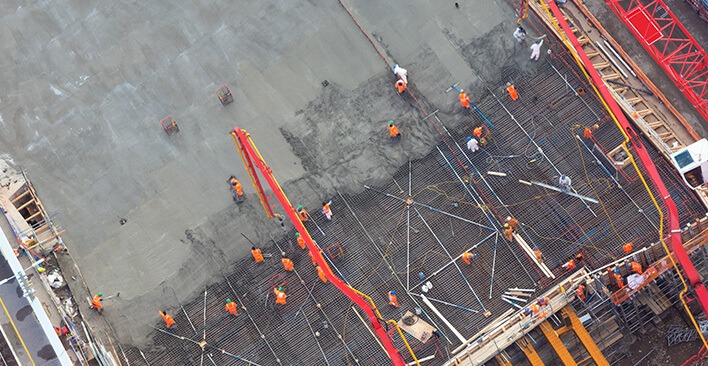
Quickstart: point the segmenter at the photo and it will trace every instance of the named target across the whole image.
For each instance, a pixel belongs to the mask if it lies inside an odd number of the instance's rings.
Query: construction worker
[[[392,138],[399,138],[401,135],[393,120],[390,120],[388,125],[389,135]]]
[[[306,248],[306,244],[305,240],[301,237],[300,233],[296,232],[295,235],[298,243],[301,248],[304,249]]]
[[[522,26],[518,26],[514,33],[513,34],[514,39],[515,37],[516,42],[520,44],[524,42],[526,38],[527,34],[525,30]]]
[[[100,312],[104,309],[101,303],[104,300],[102,299],[103,295],[102,292],[100,292],[92,298],[90,309],[91,308],[95,309]]]
[[[463,89],[461,89],[459,95],[459,99],[460,103],[463,107],[468,109],[471,107],[470,104],[470,99]]]
[[[533,251],[534,255],[536,259],[539,263],[543,263],[543,256],[540,250],[537,246],[534,246]]]
[[[464,252],[461,257],[463,261],[464,262],[468,265],[470,265],[472,264],[472,260],[477,258],[478,256],[478,254],[469,252]]]
[[[620,269],[615,269],[614,274],[615,280],[619,289],[622,289],[624,286],[623,279]]]
[[[631,242],[626,242],[622,247],[623,251],[628,254],[632,252],[633,248],[633,243]]]
[[[407,78],[407,70],[402,68],[397,64],[394,64],[393,69],[393,71],[397,78],[397,80],[401,80],[406,84],[408,83]]]
[[[388,293],[388,303],[389,305],[394,307],[398,309],[399,305],[395,291],[394,292],[393,290]]]
[[[562,265],[562,268],[567,271],[570,271],[576,268],[576,265],[575,260],[572,259]]]
[[[232,175],[229,180],[229,182],[233,196],[234,201],[238,203],[242,202],[245,197],[244,193],[243,188],[240,182]]]
[[[322,268],[318,265],[316,265],[316,269],[319,277],[323,283],[327,283],[328,281],[326,277],[325,273]]]
[[[580,299],[581,302],[585,302],[586,295],[585,294],[585,286],[582,284],[580,284],[576,289],[575,294],[576,292],[576,296]]]
[[[254,259],[256,263],[262,262],[264,259],[261,249],[257,249],[256,247],[252,247],[251,252]]]
[[[565,175],[561,175],[558,182],[559,186],[562,191],[567,193],[571,190],[571,186],[572,182],[571,178]]]
[[[593,126],[584,128],[583,133],[584,138],[591,139],[593,136],[593,131],[597,130],[599,127],[599,125],[598,124],[594,124]]]
[[[406,90],[407,84],[402,80],[400,79],[395,82],[395,86],[400,95],[401,94]]]
[[[506,90],[514,102],[515,101],[519,98],[518,93],[515,88],[514,85],[509,82],[507,82],[506,86]]]
[[[640,275],[643,273],[641,264],[635,261],[633,261],[630,263],[631,269],[632,271]]]
[[[515,233],[516,232],[518,227],[518,220],[515,219],[510,216],[507,216],[505,220],[505,223],[509,224],[509,225]]]
[[[294,263],[288,258],[284,256],[283,257],[281,260],[282,265],[283,263],[284,270],[289,271],[293,271],[294,267]]]
[[[309,220],[309,216],[306,210],[301,206],[302,205],[298,206],[296,211],[301,222],[305,222]]]
[[[162,317],[165,322],[165,325],[168,329],[175,325],[176,323],[171,315],[168,314],[164,311],[159,311],[160,316]]]
[[[538,304],[534,304],[524,309],[524,313],[527,315],[536,316],[540,311],[540,307]]]
[[[536,61],[538,61],[541,52],[541,48],[544,40],[542,39],[540,40],[535,40],[533,44],[531,46],[531,55],[530,59]]]
[[[513,241],[513,232],[514,232],[510,225],[507,223],[504,224],[504,229],[503,234],[504,238],[509,241]]]
[[[330,200],[326,202],[321,203],[323,204],[323,206],[321,211],[323,215],[324,214],[327,219],[327,220],[331,220],[332,216],[332,211],[330,205],[331,207],[332,201]]]
[[[286,305],[286,302],[287,296],[282,287],[278,287],[273,289],[276,296],[276,300],[275,303],[279,305]]]
[[[583,256],[582,252],[579,252],[575,257],[575,261],[578,263],[582,262],[584,260],[584,256]]]
[[[228,313],[235,316],[239,314],[237,312],[237,307],[235,303],[230,300],[232,299],[228,298],[226,300],[225,309]]]
[[[541,306],[547,306],[549,303],[548,299],[545,297],[542,297],[538,298],[538,305]]]
[[[315,258],[309,250],[308,249],[308,254],[311,258],[311,259],[313,265],[317,266],[317,263]]]
[[[479,141],[482,146],[486,146],[488,143],[490,139],[490,132],[488,128],[486,126],[482,125],[482,126],[475,127],[473,130],[473,134]]]
[[[478,140],[470,136],[469,136],[466,138],[467,142],[467,148],[473,153],[479,150],[479,145]]]

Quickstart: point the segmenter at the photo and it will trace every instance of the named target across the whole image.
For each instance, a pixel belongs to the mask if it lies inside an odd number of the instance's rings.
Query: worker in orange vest
[[[504,238],[508,240],[509,241],[513,241],[513,230],[511,226],[507,223],[504,224],[504,229],[503,234]]]
[[[304,239],[302,238],[298,232],[296,232],[295,235],[298,243],[301,248],[304,249],[306,248],[306,244]]]
[[[332,211],[330,205],[331,207],[332,201],[330,200],[326,202],[323,202],[323,206],[321,211],[325,216],[328,219],[326,220],[331,220],[332,216]]]
[[[540,250],[537,246],[534,246],[533,251],[534,254],[536,259],[539,263],[543,263],[543,256]]]
[[[225,310],[230,314],[235,316],[238,315],[237,311],[237,307],[235,303],[230,300],[232,299],[228,298],[226,299]]]
[[[463,89],[461,89],[459,95],[459,100],[461,105],[465,108],[469,109],[470,107],[470,100],[469,96],[465,93]]]
[[[327,283],[328,280],[327,279],[324,270],[318,265],[316,265],[316,269],[319,277],[320,279],[323,283]]]
[[[507,216],[505,220],[505,223],[509,224],[509,225],[515,233],[516,232],[518,227],[518,222],[519,221],[509,216]]]
[[[264,259],[261,249],[257,249],[256,247],[252,247],[251,252],[254,259],[256,263],[262,262]]]
[[[162,317],[165,322],[165,325],[168,329],[172,327],[172,326],[176,324],[172,316],[163,311],[159,311],[160,316]]]
[[[388,125],[389,135],[392,138],[399,138],[401,135],[396,125],[395,125],[393,120],[390,120]]]
[[[407,84],[401,79],[400,79],[395,82],[395,85],[399,93],[399,94],[404,92],[407,86]]]
[[[283,263],[284,270],[289,271],[293,271],[294,267],[294,263],[288,258],[284,256],[283,257],[281,260],[282,265]]]
[[[395,291],[394,292],[393,290],[388,293],[388,303],[389,305],[394,307],[398,309],[399,305]]]
[[[585,138],[589,139],[593,137],[593,131],[599,129],[599,125],[597,124],[592,125],[594,126],[586,127],[584,128],[583,135]]]
[[[538,314],[540,310],[540,306],[538,304],[534,304],[524,309],[524,312],[525,314],[534,316]]]
[[[91,308],[95,309],[100,312],[102,311],[103,307],[101,303],[103,300],[102,298],[103,296],[101,292],[100,292],[92,298],[90,309]]]
[[[562,265],[562,268],[567,271],[570,271],[576,268],[576,265],[575,260],[572,259]]]
[[[490,132],[488,128],[485,128],[487,127],[483,125],[481,126],[475,127],[473,130],[473,134],[479,141],[482,146],[486,146],[490,140]]]
[[[548,299],[544,297],[540,297],[539,299],[538,297],[538,302],[539,306],[545,306],[549,304]]]
[[[585,286],[582,284],[580,284],[577,288],[575,292],[577,297],[581,300],[579,301],[585,302],[585,297],[586,299],[585,292]]]
[[[516,101],[518,98],[518,93],[515,88],[513,84],[509,83],[506,84],[506,89],[512,99],[512,100]]]
[[[301,205],[296,209],[300,221],[304,222],[309,220],[309,216],[306,210]]]
[[[231,176],[229,180],[231,187],[232,192],[234,201],[238,203],[242,202],[244,198],[244,194],[242,185],[241,184],[235,177],[236,176]]]
[[[640,263],[633,261],[630,264],[632,271],[636,273],[641,275],[643,273],[642,269],[642,265]]]
[[[626,242],[622,247],[623,251],[628,254],[633,250],[633,243],[631,242]]]
[[[469,252],[464,252],[461,257],[464,262],[468,265],[470,265],[472,264],[471,260],[477,258],[478,256],[478,254]]]
[[[316,266],[317,266],[317,263],[315,258],[309,250],[308,253],[308,254],[311,258],[312,264]]]
[[[284,291],[282,287],[277,287],[279,288],[274,288],[274,292],[276,296],[276,300],[275,303],[279,305],[286,305],[286,302],[287,296]]]
[[[621,289],[624,287],[623,278],[621,274],[620,269],[615,269],[614,274],[614,275],[618,288]]]

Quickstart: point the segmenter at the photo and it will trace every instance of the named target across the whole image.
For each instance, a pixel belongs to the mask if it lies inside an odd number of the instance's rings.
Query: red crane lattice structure
[[[394,366],[406,366],[405,361],[382,325],[375,306],[369,297],[351,287],[334,274],[322,255],[320,250],[311,237],[275,178],[270,167],[266,163],[247,132],[239,128],[235,128],[231,133],[259,196],[269,218],[274,216],[258,177],[258,170],[274,193],[281,206],[299,234],[304,239],[308,249],[319,266],[324,272],[327,279],[361,309],[365,312],[369,320],[369,324],[388,354]]]
[[[604,0],[608,5],[639,41],[639,42],[663,69],[706,121],[708,121],[708,56],[704,50],[679,21],[662,0]]]
[[[628,139],[631,143],[635,153],[641,162],[649,179],[654,186],[666,210],[667,229],[661,222],[661,229],[668,231],[666,238],[667,242],[693,288],[705,314],[708,314],[708,290],[702,281],[699,274],[683,246],[678,211],[677,207],[642,141],[635,131],[610,93],[607,86],[598,72],[593,66],[574,33],[556,4],[552,1],[548,1],[548,5],[551,9],[558,23],[584,65],[592,81]]]

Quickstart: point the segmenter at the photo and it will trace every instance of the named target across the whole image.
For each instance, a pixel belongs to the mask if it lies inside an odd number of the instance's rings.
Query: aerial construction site
[[[708,107],[707,2],[650,0],[487,1],[240,1],[88,3],[65,0],[48,3],[2,5],[3,90],[0,94],[0,203],[3,209],[0,273],[0,361],[12,365],[701,365],[708,352],[708,290],[702,281],[708,273]]]

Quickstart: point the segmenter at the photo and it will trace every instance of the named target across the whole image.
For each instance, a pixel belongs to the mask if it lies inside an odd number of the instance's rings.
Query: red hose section
[[[355,292],[351,288],[332,272],[329,266],[321,254],[319,249],[298,217],[298,216],[272,174],[270,167],[260,158],[253,159],[276,196],[282,207],[300,235],[305,241],[308,249],[317,263],[323,270],[327,279],[360,308],[365,312],[370,321],[371,326],[383,345],[392,361],[394,366],[405,366],[405,362],[385,330],[381,325],[371,305],[367,302]],[[248,135],[245,131],[239,128],[235,128],[234,130],[243,149],[247,151],[251,156],[255,157],[259,156],[249,142]]]
[[[586,69],[600,93],[621,126],[626,132],[632,142],[635,151],[668,212],[668,239],[671,247],[686,276],[693,287],[705,314],[708,314],[708,290],[702,282],[698,273],[683,246],[680,234],[680,225],[676,206],[661,178],[654,163],[620,108],[608,90],[601,77],[591,63],[556,4],[552,1],[547,1],[559,24],[570,41],[584,64],[589,65]]]
[[[708,77],[704,70],[708,65],[708,54],[692,36],[663,1],[655,0],[645,6],[637,0],[638,6],[632,7],[630,3],[629,8],[635,9],[641,7],[646,8],[654,3],[661,7],[671,19],[671,23],[661,26],[664,33],[660,40],[668,42],[666,44],[682,42],[680,46],[669,49],[659,50],[654,44],[650,45],[642,39],[641,35],[630,25],[624,16],[630,9],[625,10],[619,4],[619,0],[604,0],[617,16],[634,35],[644,48],[662,68],[705,120],[708,120],[708,102],[706,90],[708,86]],[[679,28],[683,33],[685,40],[673,36],[673,28]],[[681,57],[677,57],[678,52],[686,49],[685,45],[690,45],[690,51],[682,51]],[[682,65],[681,71],[674,70],[671,65]],[[701,93],[697,93],[694,89],[697,85],[702,87]],[[686,79],[687,75],[691,75],[691,79]],[[683,67],[691,65],[687,70]]]

